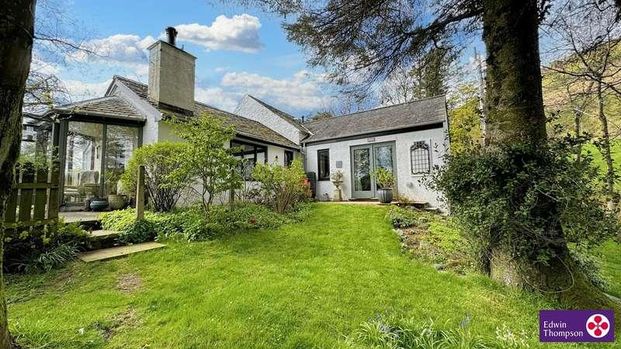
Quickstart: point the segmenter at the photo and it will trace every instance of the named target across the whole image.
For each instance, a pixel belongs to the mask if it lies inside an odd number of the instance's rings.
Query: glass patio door
[[[351,148],[352,178],[352,198],[356,198],[363,199],[376,197],[376,191],[378,187],[372,174],[375,169],[384,168],[394,173],[396,160],[395,155],[395,144],[394,143],[381,143],[377,144],[356,146]]]
[[[353,147],[351,151],[352,165],[352,198],[374,198],[374,180],[372,177],[373,162],[372,155],[372,146],[360,146],[356,147]]]

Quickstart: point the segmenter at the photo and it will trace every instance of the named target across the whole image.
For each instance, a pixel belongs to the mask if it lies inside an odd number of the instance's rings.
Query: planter
[[[101,211],[108,207],[108,202],[106,199],[98,198],[93,198],[92,200],[91,198],[90,206],[91,210],[96,211]]]
[[[108,203],[111,210],[118,210],[123,208],[127,205],[126,204],[125,198],[121,195],[114,194],[110,194],[109,196],[108,194]]]
[[[378,198],[381,203],[389,203],[391,202],[393,198],[393,194],[392,189],[380,189],[376,192],[378,193]]]

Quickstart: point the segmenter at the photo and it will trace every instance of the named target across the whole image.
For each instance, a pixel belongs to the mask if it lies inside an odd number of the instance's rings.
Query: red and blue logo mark
[[[614,342],[614,312],[611,310],[541,310],[539,315],[540,341],[543,342]]]

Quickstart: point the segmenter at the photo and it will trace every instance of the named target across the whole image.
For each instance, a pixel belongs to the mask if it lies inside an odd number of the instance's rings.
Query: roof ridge
[[[115,75],[117,74],[113,75],[113,80],[118,78],[119,79],[124,80],[141,85],[146,86],[148,86],[149,85],[142,82],[119,75]]]
[[[123,99],[118,96],[114,95],[110,95],[112,96],[105,96],[88,99],[62,105],[54,107],[53,109],[64,109],[72,107],[77,107],[85,104],[103,100],[117,98],[123,100],[123,102],[125,102]]]
[[[361,111],[358,111],[351,113],[333,117],[335,118],[330,118],[318,120],[314,120],[304,123],[309,124],[323,122],[337,118],[341,118],[345,117],[356,116],[356,114],[360,114],[394,107],[406,105],[433,99],[442,98],[440,97],[446,98],[446,94],[440,94],[442,95],[433,96],[405,102],[386,106],[382,106]]]
[[[311,133],[304,125],[302,121],[289,113],[278,108],[255,97],[249,94],[245,95],[254,100],[269,110],[273,113],[301,131]],[[278,112],[279,112],[285,115],[280,115]],[[276,110],[277,112],[273,111]]]

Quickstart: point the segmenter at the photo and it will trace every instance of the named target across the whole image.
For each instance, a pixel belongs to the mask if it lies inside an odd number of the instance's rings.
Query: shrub
[[[214,206],[209,212],[205,212],[201,207],[193,207],[181,209],[166,213],[145,212],[144,221],[136,222],[134,209],[130,209],[107,212],[99,216],[104,229],[120,231],[119,241],[123,243],[137,243],[151,240],[157,237],[163,239],[180,239],[191,241],[207,240],[222,235],[253,229],[261,229],[276,228],[285,223],[302,220],[308,212],[303,205],[298,205],[296,210],[291,211],[286,215],[279,214],[262,205],[249,203],[236,203],[228,206],[220,205]]]
[[[136,188],[137,184],[137,172],[140,165],[145,166],[145,188],[150,203],[155,211],[162,212],[167,212],[172,210],[178,201],[182,193],[190,184],[190,175],[184,163],[184,158],[180,155],[187,151],[188,147],[185,143],[163,142],[143,146],[135,150],[121,179],[124,188]]]
[[[589,248],[609,239],[619,230],[619,223],[611,213],[607,212],[597,200],[597,189],[593,180],[598,175],[586,155],[579,163],[572,159],[576,151],[565,142],[551,142],[549,148],[534,149],[522,146],[509,146],[492,149],[470,151],[448,157],[447,165],[435,172],[434,185],[443,192],[449,203],[452,211],[463,225],[468,238],[476,248],[479,262],[484,271],[489,271],[489,263],[492,249],[500,248],[516,260],[545,264],[559,256],[557,232],[562,228],[562,235],[567,242]]]
[[[134,222],[124,228],[124,229],[120,231],[118,239],[121,243],[126,244],[131,244],[140,243],[148,241],[153,241],[157,234],[156,229],[156,225],[151,221],[143,219]]]
[[[300,159],[295,159],[289,168],[274,164],[257,164],[253,171],[253,178],[261,184],[260,189],[262,201],[279,213],[284,213],[293,209],[298,204],[307,200],[310,196],[310,188],[306,181],[306,176]]]
[[[66,224],[61,221],[56,224],[33,228],[29,231],[25,230],[19,231],[4,238],[4,270],[8,272],[29,272],[46,271],[59,267],[76,258],[77,254],[82,250],[88,248],[90,241],[88,233],[79,227],[78,223]]]
[[[387,214],[387,217],[393,227],[398,228],[407,228],[413,226],[417,222],[417,218],[413,212],[409,210],[396,207],[392,207]]]

